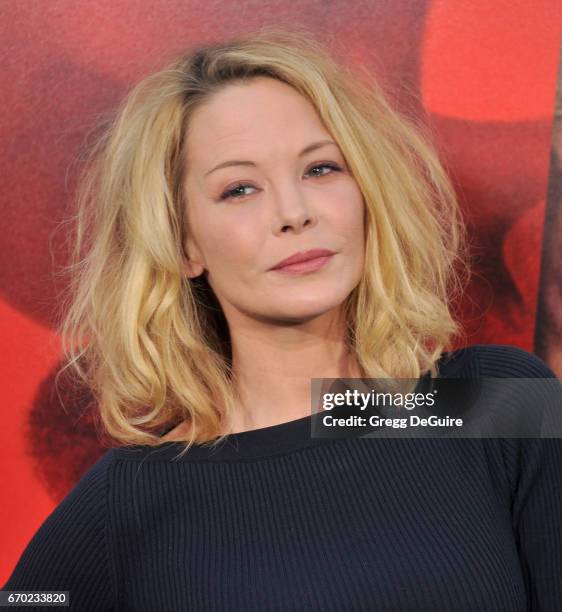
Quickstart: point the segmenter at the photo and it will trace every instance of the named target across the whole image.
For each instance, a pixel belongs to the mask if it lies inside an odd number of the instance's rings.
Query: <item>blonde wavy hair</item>
[[[463,293],[464,272],[469,272],[466,256],[466,235],[455,193],[425,124],[393,109],[371,75],[368,80],[336,61],[310,30],[265,27],[231,41],[192,48],[133,87],[88,153],[79,181],[72,222],[68,291],[59,328],[65,357],[61,372],[70,367],[93,394],[104,431],[121,444],[155,446],[164,442],[158,432],[183,420],[190,425],[184,453],[194,443],[216,444],[226,437],[220,428],[240,403],[233,377],[228,327],[220,306],[204,276],[188,279],[182,266],[186,233],[184,179],[186,153],[185,136],[191,114],[228,83],[263,75],[284,81],[311,101],[340,149],[363,194],[366,207],[365,264],[362,279],[343,304],[347,327],[347,338],[365,378],[416,378],[428,372],[437,377],[437,360],[463,332],[452,314],[454,301]]]

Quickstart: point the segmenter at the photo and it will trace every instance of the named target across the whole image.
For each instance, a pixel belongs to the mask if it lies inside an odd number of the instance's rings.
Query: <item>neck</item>
[[[242,402],[241,410],[234,416],[232,433],[271,426],[311,415],[311,378],[346,378],[361,377],[359,365],[346,343],[344,327],[327,314],[305,323],[272,327],[266,330],[261,326],[236,327],[231,336],[234,374]]]

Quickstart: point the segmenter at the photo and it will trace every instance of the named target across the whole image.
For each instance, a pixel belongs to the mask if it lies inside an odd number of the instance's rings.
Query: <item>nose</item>
[[[285,186],[274,191],[274,202],[275,210],[274,221],[276,233],[285,233],[291,231],[299,233],[306,227],[313,226],[316,222],[316,216],[303,187],[289,182]]]

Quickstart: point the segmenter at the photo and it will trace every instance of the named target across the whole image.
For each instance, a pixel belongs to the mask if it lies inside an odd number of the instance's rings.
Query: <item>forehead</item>
[[[258,153],[261,149],[266,152],[298,150],[315,138],[325,138],[330,136],[313,104],[292,87],[285,83],[268,77],[256,77],[249,82],[229,84],[215,94],[191,115],[187,132],[187,159],[194,162],[204,162],[215,161],[218,152],[226,154],[241,154],[245,151]]]

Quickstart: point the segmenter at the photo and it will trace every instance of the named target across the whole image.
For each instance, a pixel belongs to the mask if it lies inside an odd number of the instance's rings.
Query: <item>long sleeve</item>
[[[539,438],[503,439],[504,459],[511,483],[512,495],[512,524],[526,588],[530,611],[551,612],[562,610],[562,439],[558,437],[543,437]],[[551,369],[539,357],[512,347],[509,353],[497,347],[484,347],[480,361],[480,374],[486,376],[504,376],[557,379]],[[528,406],[528,410],[541,410],[544,414],[544,421],[559,433],[562,420],[560,397],[560,384],[549,381],[549,391]],[[549,435],[549,427],[543,427],[542,435]]]
[[[562,439],[557,438],[523,439],[520,449],[520,475],[514,499],[512,516],[518,550],[531,611],[562,611]]]
[[[69,493],[44,521],[26,547],[2,590],[17,591],[69,591],[70,609],[82,612],[106,612],[114,609],[114,591],[107,537],[107,502],[108,472],[111,462],[111,455],[109,451],[101,457],[82,477]],[[42,606],[15,606],[11,610],[45,610]]]

